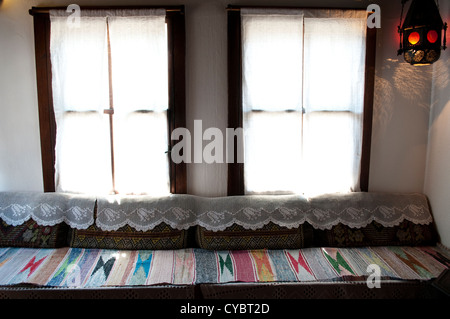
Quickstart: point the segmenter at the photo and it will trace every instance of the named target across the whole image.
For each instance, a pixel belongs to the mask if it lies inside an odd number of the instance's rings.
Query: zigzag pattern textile
[[[5,286],[30,284],[39,286],[56,287],[103,287],[168,284],[179,285],[188,285],[204,283],[257,282],[298,282],[321,281],[361,281],[369,278],[368,266],[374,264],[379,266],[381,279],[404,280],[429,280],[437,277],[450,266],[450,257],[447,251],[440,247],[406,247],[387,246],[381,247],[347,248],[308,248],[292,250],[254,250],[218,251],[198,249],[164,250],[116,250],[69,248],[47,249],[17,248],[0,248],[0,285]]]

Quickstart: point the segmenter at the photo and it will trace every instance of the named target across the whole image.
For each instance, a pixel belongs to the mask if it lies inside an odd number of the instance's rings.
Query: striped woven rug
[[[368,247],[364,248],[306,248],[298,250],[253,250],[231,251],[213,251],[198,249],[166,250],[139,250],[133,251],[68,248],[52,249],[0,248],[0,285],[32,284],[41,286],[62,287],[99,287],[167,284],[186,285],[203,283],[258,282],[291,282],[364,280],[371,274],[369,265],[373,264],[377,265],[382,279],[427,280],[438,277],[444,270],[450,267],[449,253],[439,247]]]

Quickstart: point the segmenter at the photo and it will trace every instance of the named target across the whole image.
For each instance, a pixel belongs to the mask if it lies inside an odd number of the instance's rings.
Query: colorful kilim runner
[[[447,252],[439,247],[369,247],[365,248],[307,248],[296,250],[260,250],[214,251],[198,249],[166,250],[111,250],[68,248],[52,249],[12,248],[0,248],[0,285],[34,284],[40,286],[65,287],[99,287],[167,284],[186,285],[205,283],[256,282],[290,282],[363,280],[372,274],[369,265],[377,265],[382,279],[427,280],[438,277],[444,270],[450,267],[450,260]]]

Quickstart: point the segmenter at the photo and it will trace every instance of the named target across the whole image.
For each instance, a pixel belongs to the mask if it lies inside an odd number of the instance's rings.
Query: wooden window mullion
[[[187,193],[187,181],[186,177],[187,173],[186,167],[186,163],[182,162],[178,164],[174,163],[171,159],[171,155],[170,151],[176,143],[176,141],[171,140],[171,132],[177,128],[186,128],[186,112],[185,101],[186,97],[185,86],[185,34],[184,27],[185,23],[184,10],[180,11],[168,11],[166,16],[168,43],[168,67],[169,95],[168,121],[169,133],[168,131],[169,150],[168,154],[169,158],[169,171],[171,184],[170,189],[171,193],[178,194],[183,194]]]
[[[369,192],[369,179],[370,165],[371,147],[373,112],[374,87],[375,77],[376,38],[376,28],[367,28],[366,41],[365,79],[363,126],[362,148],[361,161],[360,184],[361,191],[365,192]]]
[[[108,59],[108,70],[109,92],[109,109],[104,110],[104,113],[109,115],[110,141],[111,165],[111,173],[112,181],[113,193],[117,193],[115,181],[115,171],[114,148],[114,127],[113,123],[114,107],[113,88],[112,71],[111,44],[110,37],[110,31],[108,18],[106,19],[107,33],[107,37]]]
[[[242,55],[241,32],[241,19],[240,10],[233,10],[229,7],[227,12],[228,18],[228,67],[228,128],[243,128],[242,83]],[[244,164],[237,161],[237,142],[235,139],[234,144],[234,158],[232,162],[228,164],[228,173],[227,192],[228,196],[239,195],[244,195]]]

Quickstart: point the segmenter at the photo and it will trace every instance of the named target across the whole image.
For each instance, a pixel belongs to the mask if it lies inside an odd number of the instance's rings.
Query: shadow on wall
[[[397,105],[402,103],[412,108],[420,108],[428,112],[430,111],[431,96],[424,96],[424,92],[431,92],[431,81],[433,73],[433,66],[425,66],[421,67],[413,66],[403,61],[403,57],[400,56],[394,59],[389,58],[384,61],[381,72],[377,72],[375,76],[375,82],[374,111],[373,118],[374,126],[379,127],[380,131],[384,131],[391,120]]]
[[[396,90],[407,102],[429,111],[430,107],[430,99],[424,99],[424,92],[430,89],[431,82],[430,81],[432,74],[432,66],[413,66],[407,63],[400,63],[395,70],[393,76],[393,83]]]
[[[434,63],[433,74],[433,84],[434,88],[432,94],[431,108],[432,108],[430,125],[432,125],[442,112],[450,100],[450,54],[446,54],[445,56],[441,56],[440,60]]]

